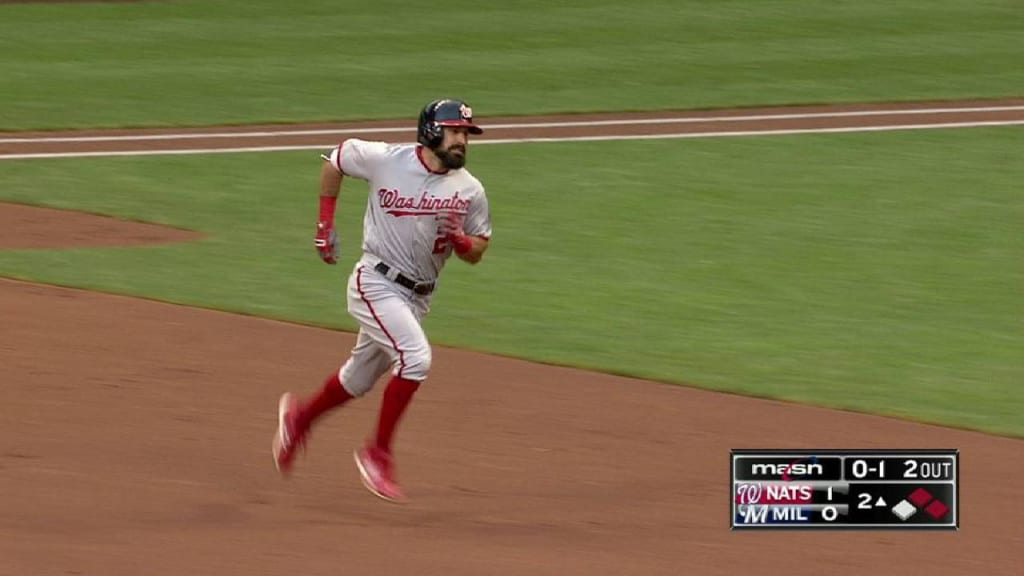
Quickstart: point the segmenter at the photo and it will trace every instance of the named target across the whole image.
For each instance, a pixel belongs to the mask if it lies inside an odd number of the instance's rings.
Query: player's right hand
[[[332,222],[322,221],[317,223],[317,229],[314,243],[321,259],[328,264],[336,264],[340,253],[339,241],[337,233]]]

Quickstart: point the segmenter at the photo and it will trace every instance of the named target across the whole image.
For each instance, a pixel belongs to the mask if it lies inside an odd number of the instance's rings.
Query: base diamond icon
[[[908,497],[909,501],[914,505],[918,507],[923,507],[934,498],[928,491],[923,488],[916,488]]]
[[[927,513],[937,520],[939,520],[945,515],[949,508],[940,501],[936,500],[929,505],[924,509]]]
[[[898,517],[903,521],[905,521],[917,512],[917,508],[906,500],[902,500],[891,509],[892,513]]]

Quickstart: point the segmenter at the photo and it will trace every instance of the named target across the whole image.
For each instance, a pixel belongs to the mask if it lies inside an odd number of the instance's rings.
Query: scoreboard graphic
[[[730,522],[732,530],[801,529],[959,530],[959,451],[954,449],[896,450],[735,450],[731,452],[730,470],[731,482]]]

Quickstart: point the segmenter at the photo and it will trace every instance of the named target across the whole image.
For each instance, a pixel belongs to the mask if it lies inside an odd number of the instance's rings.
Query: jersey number
[[[450,244],[449,240],[447,236],[438,236],[435,241],[432,253],[435,254],[442,254],[446,253],[448,249]]]

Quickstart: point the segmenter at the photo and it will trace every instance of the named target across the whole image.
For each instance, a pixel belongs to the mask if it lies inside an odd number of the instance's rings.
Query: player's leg
[[[303,431],[308,430],[319,417],[352,399],[363,395],[372,388],[375,381],[388,370],[391,361],[388,355],[370,335],[362,327],[357,336],[357,341],[345,363],[336,371],[329,375],[319,390],[299,405],[298,423]]]
[[[327,412],[343,405],[354,397],[341,383],[337,369],[327,377],[319,389],[305,399],[296,394],[288,391],[280,397],[278,415],[279,425],[272,444],[272,451],[277,469],[283,474],[288,473],[299,450],[305,446],[311,427],[316,420]]]
[[[355,285],[349,299],[349,312],[360,321],[364,332],[375,340],[387,352],[393,363],[392,377],[388,383],[383,395],[381,411],[375,441],[379,448],[390,453],[392,440],[397,425],[417,388],[427,377],[431,366],[432,356],[430,345],[420,323],[422,310],[407,298],[393,283],[369,268],[357,269]]]
[[[399,423],[421,383],[427,378],[432,358],[430,347],[420,323],[420,314],[412,302],[389,281],[370,269],[364,268],[357,272],[355,291],[349,299],[350,313],[359,319],[366,333],[373,337],[388,354],[392,362],[392,375],[383,394],[375,436],[356,455],[356,461],[367,487],[377,495],[390,500],[402,499],[402,492],[394,481],[394,470],[392,454],[392,441]]]
[[[279,430],[274,442],[274,454],[278,469],[283,473],[287,473],[299,448],[304,445],[315,422],[325,414],[364,394],[372,388],[375,381],[389,369],[391,362],[389,355],[364,331],[360,329],[355,347],[347,360],[340,369],[331,373],[320,388],[306,399],[301,399],[295,394],[287,393],[281,398]]]
[[[378,379],[388,371],[392,364],[392,360],[387,350],[376,341],[367,331],[365,327],[361,327],[357,338],[357,342],[349,358],[342,366],[338,374],[340,383],[349,395],[359,398],[369,392],[374,386]]]
[[[360,329],[356,343],[349,357],[339,370],[332,372],[317,391],[304,400],[291,392],[283,394],[279,402],[279,426],[273,440],[272,447],[275,463],[279,471],[284,474],[290,471],[295,455],[307,440],[309,431],[316,420],[328,412],[343,405],[350,400],[364,394],[372,388],[375,381],[389,369],[391,358],[372,336]],[[349,280],[351,294],[355,292],[355,272]]]

